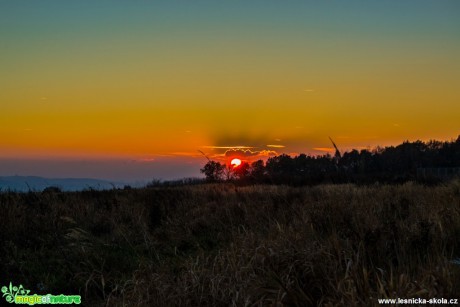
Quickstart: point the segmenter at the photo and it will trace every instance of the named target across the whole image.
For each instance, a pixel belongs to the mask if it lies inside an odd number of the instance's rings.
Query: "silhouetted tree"
[[[206,178],[206,180],[212,182],[221,181],[223,177],[225,168],[225,165],[223,165],[219,162],[214,161],[210,160],[205,165],[200,171],[205,174]]]
[[[251,164],[250,173],[251,178],[256,182],[264,182],[266,178],[266,172],[263,160],[257,160]]]
[[[294,166],[293,159],[289,155],[283,154],[279,156],[271,157],[267,160],[266,169],[267,173],[273,182],[278,183],[286,183],[290,182],[293,178],[294,172]]]
[[[250,166],[248,162],[243,161],[240,165],[234,167],[233,170],[232,170],[236,177],[241,180],[243,179],[247,179],[249,177],[250,171]]]

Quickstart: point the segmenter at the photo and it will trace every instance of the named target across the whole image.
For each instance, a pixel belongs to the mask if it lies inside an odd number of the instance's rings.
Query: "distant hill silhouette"
[[[103,180],[84,178],[47,178],[32,176],[2,176],[0,179],[0,191],[4,191],[8,190],[20,192],[35,191],[42,191],[50,187],[56,187],[63,191],[75,191],[87,189],[102,190],[123,187],[124,183],[111,182]]]

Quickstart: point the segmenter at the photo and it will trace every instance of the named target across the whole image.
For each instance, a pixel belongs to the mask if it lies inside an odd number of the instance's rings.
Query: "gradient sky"
[[[197,150],[217,159],[243,149],[253,159],[281,153],[323,153],[331,148],[328,136],[332,137],[341,149],[394,145],[406,140],[450,140],[460,135],[460,1],[276,1],[272,0],[218,1],[106,1],[50,1],[0,0],[0,175],[35,175],[59,177],[85,177],[119,179],[174,178],[199,175],[199,168],[207,161]]]

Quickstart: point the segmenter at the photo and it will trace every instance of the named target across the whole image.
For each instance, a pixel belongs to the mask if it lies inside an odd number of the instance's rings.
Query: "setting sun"
[[[232,164],[235,168],[236,167],[240,165],[242,161],[240,159],[236,158],[235,158],[231,161],[231,166]]]

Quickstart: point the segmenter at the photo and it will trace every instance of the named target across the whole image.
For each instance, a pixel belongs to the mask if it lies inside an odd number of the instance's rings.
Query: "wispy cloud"
[[[132,161],[132,162],[143,163],[148,163],[155,162],[159,163],[168,160],[174,159],[189,158],[194,158],[201,157],[204,155],[203,154],[199,152],[177,151],[176,152],[160,153],[158,153],[152,154],[146,157],[141,157]]]
[[[172,152],[171,155],[176,156],[193,157],[201,157],[202,155],[201,153],[197,152]]]
[[[227,150],[224,154],[225,157],[231,157],[235,156],[242,157],[257,157],[261,158],[262,157],[266,157],[278,155],[277,151],[268,150],[254,151],[248,150],[234,149],[230,149],[232,150]]]
[[[214,146],[210,145],[212,146],[201,146],[201,148],[210,149],[253,149],[256,147],[248,146]]]
[[[307,92],[314,92],[314,90],[312,89],[305,89],[302,91]]]
[[[284,148],[287,146],[282,145],[268,144],[270,145],[266,145],[267,147],[274,148]]]
[[[263,156],[266,157],[279,155],[279,153],[275,151],[271,150],[263,150],[259,152],[259,156]]]
[[[227,157],[238,156],[242,156],[247,157],[254,156],[258,155],[259,151],[255,151],[239,149],[231,149],[229,150],[228,150],[223,154]]]

